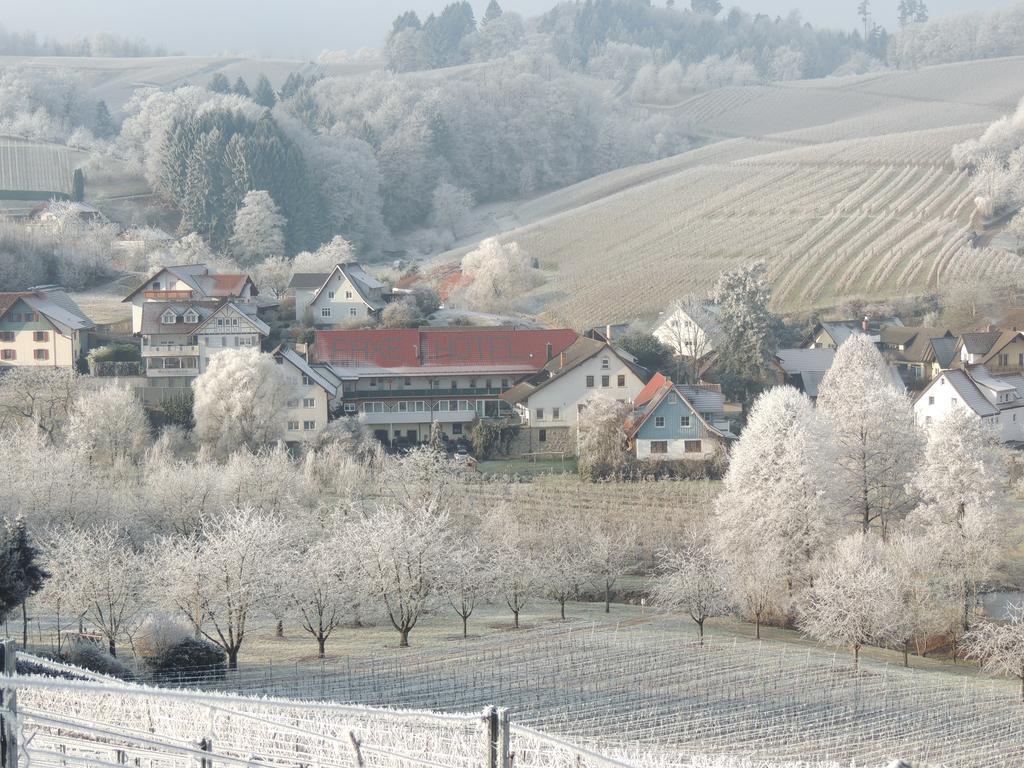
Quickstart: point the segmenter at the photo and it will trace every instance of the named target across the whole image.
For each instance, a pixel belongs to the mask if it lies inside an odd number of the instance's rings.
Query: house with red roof
[[[558,357],[580,338],[575,331],[564,329],[521,329],[513,327],[428,327],[416,329],[317,330],[311,356],[315,364],[328,367],[341,384],[334,406],[349,415],[359,415],[385,444],[425,442],[429,437],[433,423],[439,423],[444,434],[451,438],[466,436],[474,419],[499,419],[515,415],[514,407],[500,398],[502,394]]]
[[[656,461],[677,460],[703,461],[718,455],[736,438],[725,418],[724,398],[718,385],[703,384],[695,386],[678,385],[659,372],[648,383],[634,400],[634,411],[627,425],[627,432],[631,446],[637,458]]]

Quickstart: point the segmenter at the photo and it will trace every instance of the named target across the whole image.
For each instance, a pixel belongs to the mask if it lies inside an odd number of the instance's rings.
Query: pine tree
[[[297,93],[306,82],[302,74],[294,72],[291,72],[287,77],[280,91],[280,100],[284,101],[289,99]]]
[[[772,292],[765,278],[766,266],[760,262],[726,272],[719,279],[712,296],[719,309],[720,338],[717,343],[718,360],[717,367],[723,388],[730,398],[744,402],[758,390],[765,380],[767,361],[774,348],[772,330],[774,319],[768,308]]]
[[[116,135],[117,128],[112,118],[105,100],[101,100],[96,103],[94,122],[94,133],[98,138],[105,139],[109,139]]]
[[[258,104],[268,109],[273,109],[277,102],[277,96],[268,78],[263,74],[261,74],[253,91],[252,98]]]
[[[23,644],[27,643],[27,619],[26,602],[29,597],[41,591],[50,574],[41,564],[41,553],[32,540],[23,519],[19,517],[13,522],[7,521],[3,532],[4,540],[0,553],[0,619],[6,619],[12,611],[20,606],[22,612],[23,630]]]
[[[247,98],[251,98],[251,92],[246,82],[243,77],[239,76],[232,87],[232,92],[237,95]]]
[[[870,18],[870,0],[860,0],[857,9],[858,16],[862,19],[864,27],[864,40],[867,41],[869,34],[869,30],[868,26]]]
[[[503,11],[497,0],[490,0],[485,12],[482,22],[484,24],[495,20],[503,15]]]
[[[208,84],[207,89],[215,93],[227,94],[231,92],[231,86],[226,76],[221,73],[217,73],[213,75]]]

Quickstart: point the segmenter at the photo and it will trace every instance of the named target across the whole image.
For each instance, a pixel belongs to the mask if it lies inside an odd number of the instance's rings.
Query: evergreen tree
[[[766,266],[761,262],[727,271],[719,279],[714,291],[714,301],[718,304],[721,333],[717,346],[718,358],[717,367],[723,388],[730,398],[745,402],[759,390],[765,379],[767,362],[773,349],[772,331],[774,319],[768,308],[771,291],[765,279]]]
[[[869,36],[869,28],[868,26],[871,14],[870,13],[870,0],[860,0],[857,8],[857,12],[863,23],[864,27],[864,39],[867,40]]]
[[[232,92],[237,95],[247,98],[251,98],[251,92],[246,82],[243,77],[239,76],[232,87]]]
[[[400,32],[407,29],[420,30],[422,27],[421,21],[415,11],[410,10],[401,14],[393,21],[391,35],[395,35]]]
[[[85,195],[85,179],[82,169],[78,168],[73,172],[73,181],[72,200],[75,202],[83,202]]]
[[[94,122],[94,134],[98,137],[104,139],[112,138],[117,132],[117,128],[112,118],[105,100],[101,100],[96,103]]]
[[[721,11],[723,6],[719,0],[691,0],[691,8],[695,13],[712,16],[717,16]]]
[[[301,73],[291,72],[287,77],[280,91],[280,100],[284,101],[289,99],[302,88],[306,81]]]
[[[496,0],[490,0],[485,12],[482,23],[485,24],[495,20],[503,15],[503,11],[502,9]]]
[[[32,540],[23,519],[19,517],[14,522],[6,521],[3,532],[4,539],[0,551],[0,617],[4,620],[16,609],[20,607],[22,612],[23,632],[23,644],[27,644],[27,619],[26,602],[29,597],[41,591],[50,574],[41,564],[41,553]]]
[[[268,109],[273,109],[277,102],[277,96],[268,78],[263,74],[261,74],[253,91],[252,98],[258,104]]]
[[[215,93],[227,94],[231,92],[231,86],[226,76],[221,73],[217,73],[213,75],[208,84],[207,89]]]

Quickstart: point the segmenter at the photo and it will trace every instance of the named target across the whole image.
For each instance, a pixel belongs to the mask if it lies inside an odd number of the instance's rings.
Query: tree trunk
[[[463,637],[465,640],[468,636],[468,616],[464,615],[462,617],[463,633]]]
[[[227,649],[228,661],[228,669],[233,670],[237,670],[238,666],[238,656],[239,648],[233,648],[231,649]]]
[[[400,633],[400,640],[399,647],[409,647],[409,637],[410,629],[407,628],[399,629]]]
[[[610,613],[610,584],[606,579],[605,590],[605,614]]]
[[[855,668],[859,668],[859,653],[860,645],[854,645],[855,661]]]
[[[704,633],[703,620],[696,622],[698,627],[699,645],[703,647],[704,637]]]
[[[513,611],[514,617],[514,627],[515,629],[519,629],[519,611]]]
[[[909,667],[909,639],[903,643],[903,651],[904,667],[907,668]]]
[[[278,619],[275,632],[275,636],[279,638],[284,638],[283,619]]]
[[[109,648],[109,652],[112,657],[116,657],[116,646],[115,641],[113,637],[111,637],[108,644]]]
[[[563,599],[564,600],[560,600],[560,616],[562,620],[565,620],[565,600]]]
[[[317,637],[318,643],[318,658],[321,659],[325,658],[325,646],[326,638],[321,635]]]
[[[23,641],[22,646],[23,649],[27,648],[27,634],[28,622],[27,615],[26,600],[23,598],[21,602],[22,616]]]

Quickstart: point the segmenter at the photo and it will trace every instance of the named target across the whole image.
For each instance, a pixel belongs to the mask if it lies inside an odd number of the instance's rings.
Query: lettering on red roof
[[[507,328],[426,328],[420,329],[325,331],[316,331],[315,354],[318,362],[354,366],[364,365],[385,368],[443,366],[518,366],[538,371],[552,357],[559,354],[578,338],[577,332],[567,329],[523,330]]]

